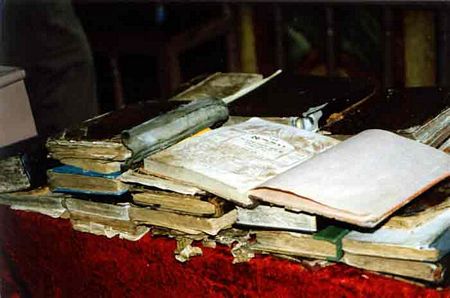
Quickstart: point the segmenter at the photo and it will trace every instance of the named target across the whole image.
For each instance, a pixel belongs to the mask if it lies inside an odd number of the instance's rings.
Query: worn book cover
[[[0,193],[0,204],[10,206],[11,209],[32,212],[36,212],[56,218],[64,216],[67,210],[64,205],[64,200],[71,196],[66,194],[56,193],[51,192],[48,187],[42,187],[27,191],[8,193]]]
[[[255,236],[255,240],[251,247],[253,251],[283,255],[299,256],[308,258],[325,259],[335,261],[339,260],[342,256],[342,239],[348,232],[348,230],[333,226],[329,226],[313,234],[283,231],[263,230],[256,230],[249,232]]]
[[[121,181],[131,185],[136,185],[146,187],[159,189],[165,191],[169,191],[181,194],[190,195],[202,195],[206,192],[197,187],[172,179],[168,179],[161,177],[155,176],[148,173],[143,167],[136,169],[127,171],[123,173],[118,177]]]
[[[236,221],[237,211],[234,209],[219,217],[207,218],[189,215],[178,214],[173,212],[157,210],[149,207],[142,207],[132,206],[129,211],[129,215],[132,220],[139,224],[151,225],[175,230],[190,234],[200,234],[205,233],[209,235],[216,235],[222,230],[231,227]]]
[[[5,192],[10,192],[22,190],[29,188],[31,184],[29,176],[21,157],[19,156],[11,156],[11,157],[0,159],[0,193]]]
[[[218,72],[211,75],[169,99],[169,101],[191,101],[206,98],[217,98],[225,101],[226,102],[231,98],[243,90],[249,90],[255,88],[263,80],[263,76],[259,74],[243,73],[224,73]]]
[[[363,255],[359,255],[351,253],[345,253],[342,259],[342,262],[352,266],[368,270],[391,274],[433,283],[441,283],[448,277],[448,268],[450,261],[450,254],[438,261],[432,262],[415,261],[402,259],[397,259],[374,256]]]
[[[83,123],[78,127],[70,129],[48,140],[46,144],[50,157],[75,166],[80,166],[87,170],[107,171],[114,167],[125,163],[129,164],[138,162],[148,155],[168,147],[206,128],[225,122],[228,116],[228,109],[222,101],[210,98],[197,101],[171,109],[166,106],[158,106],[149,102],[129,106],[124,109],[96,117]],[[107,169],[97,160],[108,161]],[[99,170],[93,167],[97,162]],[[158,116],[161,111],[167,112]]]
[[[197,195],[186,195],[173,192],[142,188],[131,188],[133,201],[136,205],[140,205],[146,207],[151,207],[156,210],[166,211],[181,214],[203,217],[219,217],[228,211],[229,211],[234,207],[228,202],[211,194]]]
[[[72,166],[65,165],[48,170],[47,176],[48,174],[48,182],[51,189],[56,192],[89,194],[104,195],[113,195],[120,196],[128,191],[128,186],[117,179],[120,174],[120,172],[105,174],[85,170]]]

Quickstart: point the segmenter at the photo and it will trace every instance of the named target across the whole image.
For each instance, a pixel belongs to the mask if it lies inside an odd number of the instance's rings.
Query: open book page
[[[333,218],[362,226],[373,227],[390,214],[432,186],[450,175],[450,156],[433,148],[386,131],[378,130],[367,130],[314,157],[298,166],[275,177],[254,190],[250,191],[250,195],[258,198],[264,201]]]
[[[287,126],[265,121],[258,118],[253,118],[245,122],[234,126],[223,127],[206,133],[197,137],[188,139],[160,152],[146,158],[144,165],[146,170],[150,173],[161,176],[182,181],[243,205],[249,205],[253,202],[247,198],[248,190],[308,159],[314,155],[338,143],[337,140],[314,133]],[[226,186],[235,191],[225,191]]]

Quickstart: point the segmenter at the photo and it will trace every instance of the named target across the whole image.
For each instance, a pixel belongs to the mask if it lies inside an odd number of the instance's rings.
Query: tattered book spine
[[[195,101],[152,119],[122,133],[122,141],[126,147],[133,152],[132,156],[127,162],[128,165],[141,161],[147,156],[162,150],[206,128],[225,122],[228,118],[228,109],[226,105],[222,100],[216,99],[204,99]]]

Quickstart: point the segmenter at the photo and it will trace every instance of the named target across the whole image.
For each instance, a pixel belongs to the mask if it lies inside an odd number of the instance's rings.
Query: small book
[[[70,193],[92,194],[101,195],[122,195],[128,191],[128,186],[117,179],[120,173],[105,174],[88,171],[72,166],[65,165],[48,170],[47,176],[48,174],[48,182],[52,191]]]

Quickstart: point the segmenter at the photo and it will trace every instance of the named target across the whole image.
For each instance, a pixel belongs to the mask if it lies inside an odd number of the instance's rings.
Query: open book
[[[273,178],[250,191],[250,197],[294,209],[313,213],[358,225],[368,227],[374,227],[395,211],[434,185],[450,176],[450,156],[441,151],[420,143],[383,130],[366,130],[305,162]]]
[[[299,164],[314,155],[338,143],[339,142],[331,138],[285,125],[274,123],[257,118],[253,118],[245,122],[235,125],[218,128],[196,137],[185,140],[156,154],[151,155],[144,160],[144,168],[150,174],[192,185],[243,206],[249,206],[255,204],[248,196],[248,191],[275,176]]]
[[[317,214],[362,226],[373,227],[395,211],[432,186],[450,175],[450,156],[441,151],[386,131],[378,130],[367,130],[341,143],[331,138],[287,126],[254,118],[246,122],[232,126],[223,127],[184,141],[144,159],[144,167],[151,174],[187,183],[244,206],[252,206],[252,198],[295,210]]]

